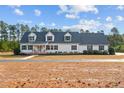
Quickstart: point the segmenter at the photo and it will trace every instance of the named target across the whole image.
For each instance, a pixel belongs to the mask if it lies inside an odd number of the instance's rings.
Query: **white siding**
[[[87,50],[87,45],[79,45],[78,51],[81,53],[82,52],[85,50]]]
[[[108,45],[104,45],[104,50],[108,51],[108,47],[110,47]]]
[[[34,52],[32,50],[28,50],[28,45],[31,45],[29,44],[27,45],[28,44],[20,44],[20,47],[21,53],[29,53]],[[27,47],[27,50],[22,50],[22,45],[26,45]]]
[[[93,45],[93,50],[99,50],[99,45]]]
[[[73,52],[80,52],[81,53],[85,50],[87,50],[87,45],[71,44],[73,43],[65,44],[57,44],[53,43],[55,44],[48,44],[51,45],[58,45],[58,50],[44,50],[48,53],[61,52],[68,52],[66,53]],[[20,49],[22,53],[30,53],[34,51],[30,50],[26,49],[28,50],[21,50],[21,46],[23,45],[27,45],[28,48],[28,45],[32,45],[30,44],[20,44]],[[93,45],[93,50],[99,50],[99,45]],[[71,46],[73,45],[77,45],[77,50],[71,50]],[[108,45],[104,45],[104,50],[108,51]],[[35,46],[34,48],[33,46],[33,50],[37,51],[36,50],[38,51]],[[40,44],[39,43],[39,45],[40,45]]]
[[[68,52],[66,53],[73,52],[78,52],[78,44],[59,44],[58,49],[61,53],[61,51],[64,52]],[[73,45],[77,45],[77,50],[71,50],[71,46]]]

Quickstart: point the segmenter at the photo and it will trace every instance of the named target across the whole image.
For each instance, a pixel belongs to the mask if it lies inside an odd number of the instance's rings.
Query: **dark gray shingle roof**
[[[71,42],[68,43],[72,43],[87,44],[108,44],[107,37],[102,33],[85,33],[73,32],[69,32],[72,36],[72,38]],[[54,43],[66,43],[68,42],[64,42],[64,36],[67,32],[52,32],[55,37],[53,44]],[[46,43],[45,39],[45,35],[49,32],[34,32],[37,36],[37,37],[34,43]],[[20,42],[21,43],[28,43],[28,35],[32,32],[25,32],[25,33],[22,38]]]

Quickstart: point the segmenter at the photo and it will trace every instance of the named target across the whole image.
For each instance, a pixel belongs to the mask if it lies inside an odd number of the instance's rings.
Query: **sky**
[[[117,27],[120,33],[124,33],[124,6],[120,5],[80,5],[26,5],[18,6],[20,5],[14,6],[10,5],[8,6],[0,5],[0,20],[2,20],[8,23],[9,24],[13,24],[20,23],[27,24],[31,27],[35,25],[37,25],[41,27],[56,28],[60,28],[64,30],[64,31],[68,29],[72,30],[73,31],[80,31],[80,29],[89,30],[93,32],[98,32],[96,31],[104,30],[105,33],[109,34],[112,27]]]

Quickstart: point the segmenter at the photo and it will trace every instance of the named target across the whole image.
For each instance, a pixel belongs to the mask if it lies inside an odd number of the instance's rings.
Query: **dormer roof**
[[[73,32],[69,32],[71,35],[71,42],[68,42],[68,43],[72,43],[87,44],[108,44],[108,41],[106,36],[102,33],[85,33]],[[67,34],[68,36],[67,32],[50,32],[54,35],[55,39],[54,37],[54,42],[51,43],[67,43],[67,42],[64,42],[64,35],[66,35]],[[34,43],[47,43],[45,39],[46,34],[48,34],[48,32],[33,32],[37,37]],[[31,33],[29,32],[25,32],[20,42],[21,43],[28,43],[28,35]]]

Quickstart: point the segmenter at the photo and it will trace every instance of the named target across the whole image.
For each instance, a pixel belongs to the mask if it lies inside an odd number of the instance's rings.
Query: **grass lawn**
[[[20,58],[26,57],[26,55],[21,56],[23,55],[15,55],[11,52],[0,52],[0,59],[4,60],[5,59],[12,59],[17,58],[15,59]]]
[[[123,52],[124,54],[124,45],[118,45],[114,47],[117,52]]]
[[[124,57],[124,55],[117,55],[119,56],[115,55],[41,55],[37,56],[30,59],[39,60],[48,60],[46,59],[51,60],[63,60],[67,59],[71,60],[75,59],[73,60],[80,59],[123,59]]]

